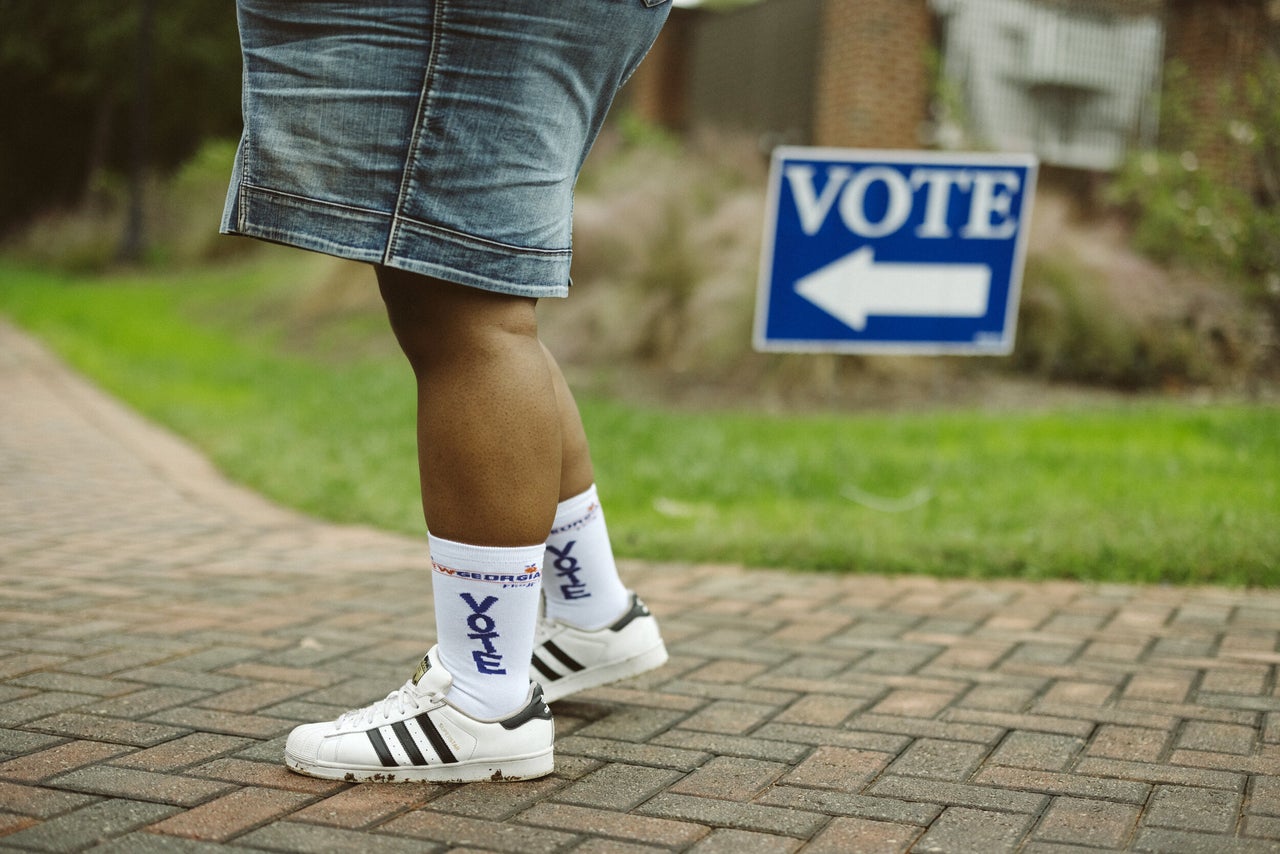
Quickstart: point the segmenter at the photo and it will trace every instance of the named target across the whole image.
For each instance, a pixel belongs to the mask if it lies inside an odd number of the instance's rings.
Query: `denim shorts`
[[[244,69],[243,100],[244,127],[221,226],[223,233],[245,235],[514,295],[538,297],[566,296],[569,284],[573,186],[616,93],[650,48],[669,12],[669,0],[237,0]]]

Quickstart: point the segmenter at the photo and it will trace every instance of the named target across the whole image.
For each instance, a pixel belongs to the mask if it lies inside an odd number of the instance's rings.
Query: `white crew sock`
[[[559,503],[552,530],[547,543],[544,564],[546,580],[543,586],[546,616],[582,629],[595,630],[611,624],[625,612],[630,602],[630,595],[619,578],[602,510],[594,483],[589,489],[579,495]]]
[[[473,546],[429,536],[439,661],[454,677],[447,699],[466,713],[481,719],[499,719],[519,709],[527,698],[530,680],[529,673],[539,601],[543,545],[511,548]]]

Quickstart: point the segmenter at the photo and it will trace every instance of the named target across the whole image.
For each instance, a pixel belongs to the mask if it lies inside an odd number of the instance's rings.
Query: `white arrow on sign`
[[[987,313],[992,269],[983,264],[909,263],[876,263],[871,246],[864,246],[854,252],[796,281],[795,292],[857,331],[864,330],[869,316],[982,317]]]

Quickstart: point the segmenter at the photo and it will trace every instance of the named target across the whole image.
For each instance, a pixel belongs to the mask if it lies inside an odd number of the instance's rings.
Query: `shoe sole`
[[[540,752],[521,757],[463,762],[428,766],[374,767],[340,766],[303,760],[286,752],[285,765],[293,772],[312,777],[349,782],[375,782],[386,783],[419,782],[460,783],[483,781],[491,782],[525,780],[546,776],[554,771],[553,747]]]
[[[662,666],[669,658],[664,644],[660,640],[657,645],[640,654],[621,661],[602,664],[563,676],[553,682],[541,682],[544,700],[550,703],[576,693],[636,676]]]

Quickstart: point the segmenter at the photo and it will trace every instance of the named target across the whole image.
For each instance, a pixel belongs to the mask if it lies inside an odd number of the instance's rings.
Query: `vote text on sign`
[[[756,349],[795,351],[1006,354],[1012,351],[1018,299],[1038,163],[1032,155],[940,152],[901,152],[783,147],[773,152],[755,324]]]

